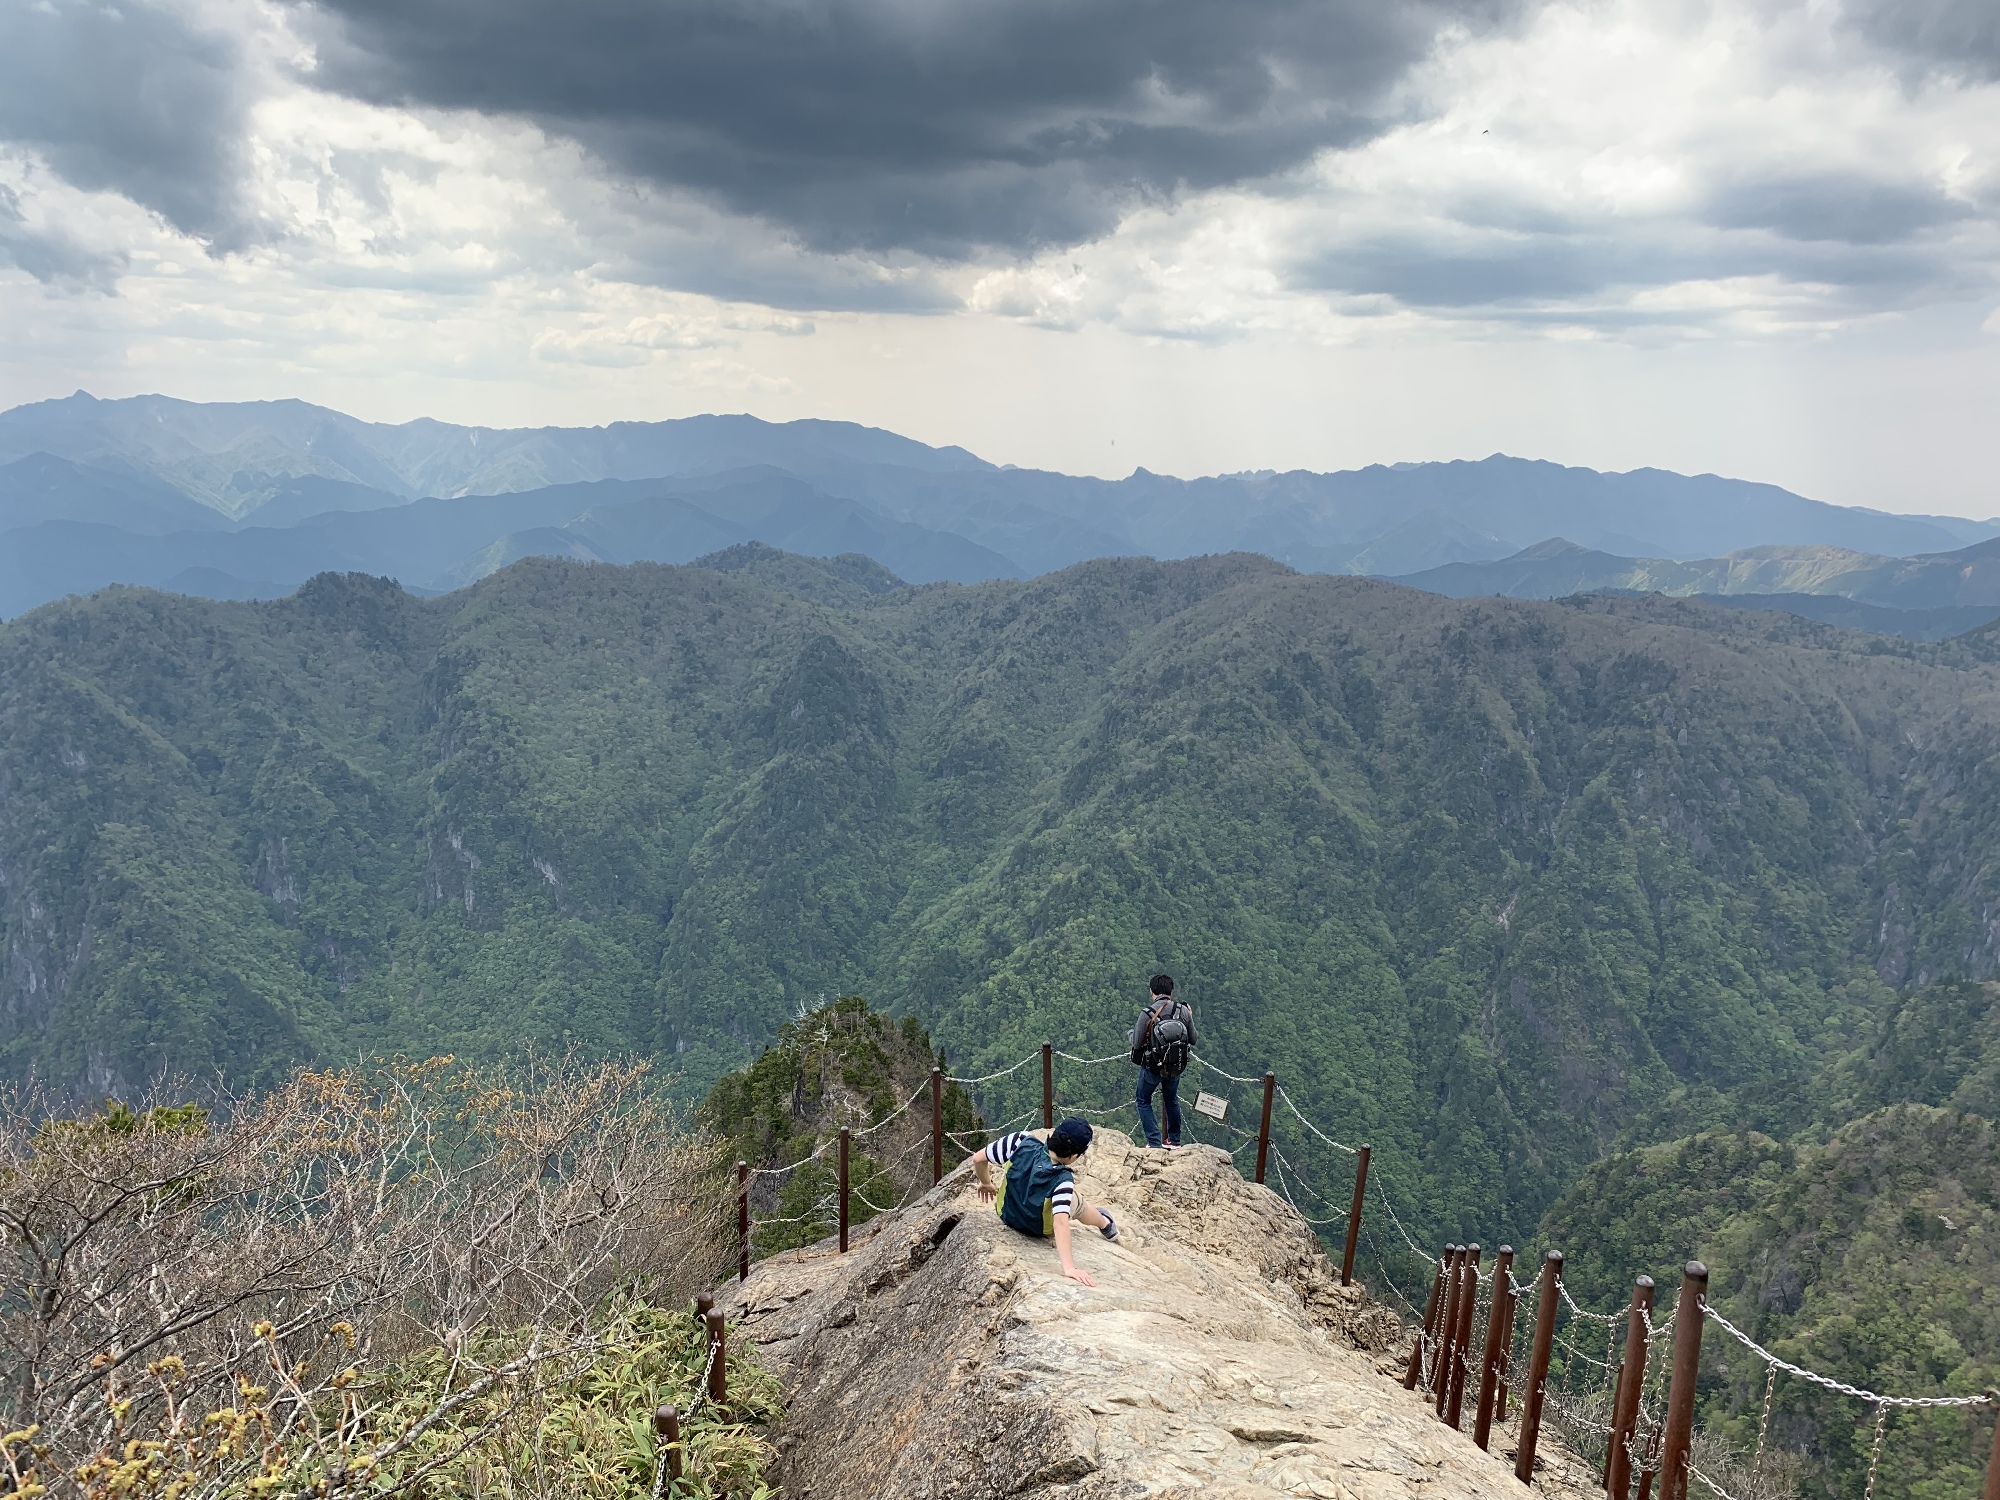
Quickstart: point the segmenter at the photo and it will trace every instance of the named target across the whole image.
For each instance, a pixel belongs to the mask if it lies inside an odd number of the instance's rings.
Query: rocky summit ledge
[[[1407,1353],[1409,1330],[1358,1287],[1343,1289],[1308,1225],[1277,1194],[1243,1180],[1226,1154],[1206,1146],[1150,1153],[1104,1132],[1078,1175],[1085,1200],[1109,1206],[1124,1233],[1116,1245],[1079,1231],[1076,1259],[1099,1283],[1088,1289],[1061,1276],[1052,1247],[1014,1235],[978,1200],[965,1167],[906,1209],[874,1220],[843,1257],[826,1245],[765,1260],[735,1290],[732,1312],[788,1386],[777,1476],[786,1495],[850,1499],[1107,1500],[1109,1496],[1257,1500],[1280,1496],[1529,1500],[1512,1473],[1513,1431],[1496,1431],[1491,1455],[1445,1425],[1391,1374]],[[1545,1428],[1535,1489],[1568,1500],[1602,1488]]]

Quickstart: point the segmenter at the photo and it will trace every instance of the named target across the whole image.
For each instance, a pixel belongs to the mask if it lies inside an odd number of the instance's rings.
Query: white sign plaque
[[[1228,1107],[1228,1100],[1205,1092],[1200,1092],[1193,1106],[1197,1112],[1219,1121],[1225,1121]]]

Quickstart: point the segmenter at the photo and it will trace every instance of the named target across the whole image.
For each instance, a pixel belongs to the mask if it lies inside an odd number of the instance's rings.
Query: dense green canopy
[[[323,575],[287,601],[231,605],[125,589],[47,607],[0,630],[0,1028],[9,1068],[85,1094],[129,1090],[160,1070],[260,1080],[300,1058],[536,1048],[665,1054],[696,1096],[824,1000],[853,993],[923,1024],[965,1073],[1004,1067],[1047,1038],[1089,1057],[1119,1052],[1152,971],[1180,976],[1211,1061],[1244,1076],[1274,1067],[1299,1106],[1343,1141],[1372,1140],[1385,1186],[1414,1234],[1528,1242],[1547,1207],[1607,1152],[1721,1130],[1741,1160],[1782,1175],[1776,1145],[1904,1100],[1992,1109],[1983,1002],[1908,1012],[1909,993],[1994,973],[2000,937],[1994,870],[2000,670],[1983,635],[1927,646],[1663,599],[1455,600],[1238,557],[1093,562],[1033,581],[867,592],[797,559],[739,559],[739,571],[527,561],[455,596],[418,600],[383,580]],[[1313,1188],[1341,1197],[1347,1162],[1286,1124],[1281,1144]],[[974,1091],[987,1120],[1009,1119],[1039,1098],[1035,1068]],[[1065,1074],[1080,1103],[1118,1104],[1125,1073]]]

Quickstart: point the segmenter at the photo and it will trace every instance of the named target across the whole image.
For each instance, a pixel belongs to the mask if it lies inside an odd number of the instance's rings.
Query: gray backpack
[[[1130,1055],[1132,1061],[1162,1078],[1175,1078],[1185,1071],[1192,1057],[1191,1014],[1183,1003],[1173,1000],[1163,1014],[1157,1004],[1149,1010],[1135,1031]]]

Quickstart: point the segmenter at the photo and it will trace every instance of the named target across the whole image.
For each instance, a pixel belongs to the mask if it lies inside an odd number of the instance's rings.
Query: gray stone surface
[[[1203,1495],[1213,1500],[1527,1497],[1512,1473],[1513,1431],[1496,1432],[1490,1456],[1443,1424],[1392,1376],[1409,1344],[1403,1322],[1357,1288],[1343,1289],[1307,1224],[1277,1195],[1242,1179],[1225,1153],[1202,1147],[1150,1152],[1101,1133],[1078,1180],[1086,1200],[1110,1207],[1125,1234],[1116,1245],[1079,1231],[1076,1260],[1098,1280],[1093,1289],[1063,1278],[1051,1246],[1011,1233],[977,1197],[964,1167],[904,1211],[875,1220],[844,1257],[827,1245],[766,1260],[731,1295],[731,1310],[789,1390],[777,1476],[787,1497],[1079,1500]],[[1536,1490],[1579,1497],[1602,1489],[1545,1431]]]

